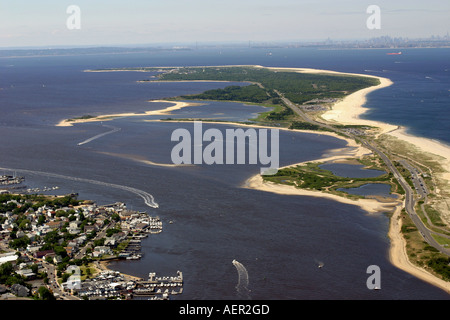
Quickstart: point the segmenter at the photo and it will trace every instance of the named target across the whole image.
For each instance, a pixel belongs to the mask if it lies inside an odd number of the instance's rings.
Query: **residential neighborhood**
[[[124,203],[117,202],[113,204],[100,206],[91,201],[82,201],[77,199],[77,195],[54,196],[34,195],[23,195],[4,193],[0,195],[0,299],[85,299],[96,298],[115,299],[119,298],[128,299],[133,296],[133,288],[141,288],[147,281],[118,273],[107,269],[105,262],[116,259],[138,259],[142,258],[141,240],[151,234],[162,232],[162,223],[159,217],[151,217],[147,213],[129,210]],[[156,290],[164,287],[157,285],[154,291],[147,291],[152,298],[163,297],[167,298],[169,292],[181,293],[181,291]],[[92,285],[93,281],[109,290],[102,290],[96,285]],[[182,280],[176,282],[178,287],[182,285]],[[88,288],[97,287],[91,292]],[[106,281],[114,285],[105,285]]]

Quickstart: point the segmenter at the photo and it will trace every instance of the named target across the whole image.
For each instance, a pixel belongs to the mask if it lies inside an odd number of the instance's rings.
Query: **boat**
[[[387,55],[401,55],[402,54],[401,50],[400,52],[397,52],[387,53]]]

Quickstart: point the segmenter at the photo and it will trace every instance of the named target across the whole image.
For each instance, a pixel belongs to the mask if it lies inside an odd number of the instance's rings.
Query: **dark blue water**
[[[386,173],[385,171],[370,169],[365,169],[363,165],[358,165],[342,163],[326,163],[319,166],[320,168],[331,171],[335,175],[343,177],[354,178],[368,178],[377,177],[382,175]]]
[[[341,188],[336,190],[341,191],[343,191],[347,193],[352,194],[366,196],[373,196],[371,195],[379,196],[395,198],[397,198],[397,196],[390,193],[391,189],[391,186],[386,184],[378,183],[368,183],[370,184],[365,184],[359,187],[353,188]]]
[[[408,50],[400,58],[411,57],[411,69],[396,62],[382,50],[344,51],[320,51],[309,49],[274,49],[269,57],[265,49],[213,49],[184,52],[145,54],[0,59],[0,167],[17,169],[27,177],[26,183],[33,187],[60,186],[60,192],[79,192],[81,197],[95,200],[101,203],[124,201],[133,209],[144,210],[163,219],[164,231],[143,241],[144,258],[140,261],[117,263],[112,266],[122,271],[143,277],[154,271],[161,275],[170,275],[183,270],[186,282],[182,299],[449,299],[446,293],[392,266],[388,259],[388,218],[382,214],[368,215],[357,207],[317,198],[279,195],[240,188],[246,179],[259,172],[259,165],[209,166],[205,165],[179,168],[150,165],[144,161],[170,165],[171,133],[180,126],[192,131],[192,124],[145,122],[139,117],[118,119],[107,124],[122,129],[80,146],[76,144],[110,129],[99,123],[91,123],[62,128],[53,126],[62,119],[89,114],[139,112],[157,109],[159,105],[148,101],[177,95],[199,93],[205,90],[226,86],[219,83],[139,83],[145,76],[138,72],[86,73],[84,69],[145,66],[250,64],[273,66],[308,67],[363,73],[391,71],[395,86],[371,94],[369,101],[375,112],[392,109],[392,93],[396,98],[398,119],[411,118],[405,122],[414,125],[417,114],[410,112],[411,93],[403,89],[415,78],[413,90],[419,85],[424,103],[434,104],[423,93],[430,92],[448,106],[448,97],[441,90],[449,80],[444,70],[449,50]],[[280,165],[316,159],[329,150],[345,147],[343,140],[313,134],[282,132],[280,136]],[[236,290],[238,275],[232,263],[233,258],[243,264],[248,271],[250,292],[243,296]],[[374,264],[381,267],[382,290],[375,292],[366,289],[367,267]],[[205,113],[226,113],[227,117],[239,118],[255,112],[240,105],[234,111],[221,104],[220,112]],[[445,139],[445,122],[429,128],[428,136]],[[421,78],[430,69],[436,70],[429,76],[439,80],[439,86]],[[424,121],[435,115],[424,106],[420,118]],[[160,208],[147,207],[144,197],[150,197]],[[205,128],[235,128],[228,125],[204,124]],[[184,111],[201,112],[193,107]],[[324,263],[324,268],[317,268],[319,261]],[[397,121],[394,115],[389,121]]]
[[[206,119],[224,121],[241,122],[258,117],[259,113],[271,111],[272,108],[263,107],[255,105],[251,105],[233,102],[215,101],[207,101],[187,100],[185,101],[193,104],[193,106],[171,111],[169,115],[158,115],[146,117],[144,119],[194,119]]]

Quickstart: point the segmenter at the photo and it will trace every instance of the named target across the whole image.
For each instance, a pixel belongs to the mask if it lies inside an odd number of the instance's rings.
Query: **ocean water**
[[[16,171],[26,176],[26,184],[32,187],[59,186],[58,193],[78,192],[81,198],[94,200],[101,204],[123,201],[131,208],[160,216],[165,230],[142,241],[144,256],[140,261],[125,261],[112,264],[117,270],[146,278],[149,272],[156,272],[160,275],[173,275],[178,270],[184,271],[185,283],[183,294],[173,299],[449,299],[448,294],[392,266],[388,259],[388,218],[383,214],[368,214],[357,207],[317,198],[279,195],[241,188],[246,179],[259,172],[259,165],[169,167],[156,164],[171,164],[170,153],[175,143],[169,139],[176,128],[194,129],[192,123],[146,122],[144,117],[121,118],[107,123],[89,123],[66,127],[54,127],[60,120],[78,116],[154,110],[164,105],[148,101],[227,86],[222,83],[139,83],[146,75],[137,72],[87,73],[84,69],[145,66],[256,64],[271,66],[307,67],[382,75],[393,78],[394,86],[371,93],[368,103],[373,109],[367,117],[410,126],[412,131],[421,132],[428,137],[448,141],[448,129],[445,121],[435,121],[432,127],[422,124],[434,120],[436,107],[443,115],[448,104],[448,72],[446,68],[449,49],[406,50],[402,56],[387,56],[384,50],[269,49],[244,48],[214,49],[146,54],[101,55],[62,57],[0,58],[0,172]],[[282,131],[280,135],[280,165],[316,159],[332,150],[346,146],[342,140],[318,135]],[[211,103],[206,108],[192,107],[173,112],[175,117],[184,117],[188,114],[241,119],[261,111],[241,104]],[[371,264],[381,267],[381,290],[374,292],[366,288],[367,269]],[[237,290],[238,273],[232,262],[235,258],[248,272],[248,291]],[[204,127],[224,130],[236,126],[203,123]],[[79,143],[112,130],[106,125],[121,129],[80,145]],[[423,101],[414,105],[418,113],[411,111],[411,101]],[[396,115],[386,116],[394,109]]]
[[[356,178],[368,178],[377,177],[382,175],[386,173],[385,171],[372,169],[365,169],[363,165],[358,165],[342,163],[326,163],[319,166],[320,168],[331,171],[335,175],[343,177]]]
[[[339,191],[343,191],[352,194],[367,196],[371,196],[376,195],[380,196],[393,198],[397,198],[397,195],[391,194],[391,186],[386,184],[380,183],[368,183],[355,188],[343,188],[337,189]]]

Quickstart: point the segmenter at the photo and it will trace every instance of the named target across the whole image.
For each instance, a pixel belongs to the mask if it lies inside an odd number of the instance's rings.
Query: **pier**
[[[8,175],[4,175],[0,176],[0,185],[11,185],[18,184],[22,183],[25,179],[24,177],[20,177]]]
[[[156,272],[149,273],[149,280],[126,280],[122,274],[116,271],[104,271],[94,278],[88,281],[83,281],[81,288],[78,291],[78,296],[91,299],[125,298],[130,299],[134,296],[145,297],[150,297],[151,300],[166,300],[172,295],[182,294],[183,290],[183,275],[181,271],[177,271],[177,276],[172,276],[156,277]]]
[[[177,271],[177,276],[173,276],[157,277],[155,273],[149,273],[149,279],[146,281],[140,281],[136,282],[136,286],[133,290],[133,294],[139,296],[162,296],[159,298],[168,298],[169,295],[175,295],[183,293],[183,275],[181,271]]]

